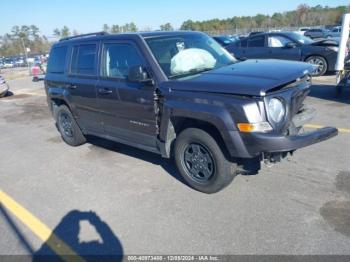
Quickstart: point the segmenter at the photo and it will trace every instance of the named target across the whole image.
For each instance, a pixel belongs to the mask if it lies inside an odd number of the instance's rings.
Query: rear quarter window
[[[60,47],[55,47],[51,50],[49,58],[47,71],[48,73],[52,73],[63,74],[64,73],[66,58],[67,54],[67,50],[68,50],[67,46],[64,46]]]

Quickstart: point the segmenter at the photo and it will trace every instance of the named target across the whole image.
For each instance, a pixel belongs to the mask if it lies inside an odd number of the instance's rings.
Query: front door
[[[106,42],[102,44],[101,67],[101,74],[100,79],[97,84],[97,91],[99,106],[105,134],[134,143],[152,147],[156,147],[156,126],[154,108],[153,95],[154,87],[143,83],[137,83],[128,81],[128,77],[129,69],[134,66],[147,66],[141,55],[137,45],[132,42],[126,41],[122,42]]]
[[[298,44],[286,37],[281,35],[269,35],[268,37],[268,41],[269,57],[275,59],[289,60],[293,60],[300,61],[301,57],[301,50]],[[293,45],[288,46],[288,43],[292,43],[295,45],[291,46]]]

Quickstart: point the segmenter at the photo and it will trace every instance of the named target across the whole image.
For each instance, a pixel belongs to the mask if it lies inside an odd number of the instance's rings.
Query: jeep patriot
[[[328,127],[308,132],[303,131],[303,125],[311,120],[315,110],[304,105],[304,100],[310,91],[311,79],[310,75],[316,67],[307,63],[276,60],[254,60],[238,61],[214,40],[205,34],[198,32],[175,31],[123,34],[94,33],[60,39],[51,49],[45,83],[48,104],[59,131],[64,141],[71,146],[77,146],[85,143],[87,135],[97,136],[159,154],[165,158],[173,157],[179,172],[187,183],[196,190],[207,193],[215,193],[227,186],[237,173],[258,171],[261,162],[277,162],[297,149],[323,141],[337,135],[337,128]]]

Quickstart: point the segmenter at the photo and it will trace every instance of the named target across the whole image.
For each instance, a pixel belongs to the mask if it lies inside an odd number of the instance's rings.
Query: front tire
[[[320,76],[324,75],[327,71],[328,69],[328,65],[326,59],[321,56],[320,56],[314,55],[316,56],[311,56],[307,58],[306,58],[305,62],[312,64],[319,66],[318,67],[312,75],[313,76]]]
[[[230,184],[236,174],[237,166],[226,159],[221,149],[212,136],[200,129],[193,128],[189,128],[180,133],[175,142],[174,155],[177,168],[184,179],[191,187],[201,192],[207,193],[209,194],[218,192]]]
[[[78,146],[84,144],[86,141],[86,139],[68,107],[64,105],[60,105],[56,110],[55,115],[56,120],[56,124],[61,135],[63,140],[69,145],[74,146]]]

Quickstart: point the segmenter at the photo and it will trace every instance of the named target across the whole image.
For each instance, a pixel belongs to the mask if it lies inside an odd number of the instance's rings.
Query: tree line
[[[350,6],[345,6],[331,7],[318,5],[311,7],[305,4],[301,4],[294,10],[270,15],[258,14],[254,16],[235,16],[231,18],[223,19],[214,19],[202,21],[194,21],[190,20],[184,21],[180,27],[181,30],[195,30],[207,32],[218,32],[226,30],[262,28],[314,26],[323,25],[333,25],[340,24],[343,13],[350,12]],[[29,48],[31,53],[47,53],[52,43],[45,35],[40,34],[40,29],[34,25],[13,26],[10,33],[0,36],[0,56],[6,56],[24,54],[25,48]],[[134,22],[130,22],[123,25],[114,24],[110,25],[106,24],[102,25],[101,30],[112,33],[135,32],[140,30]],[[73,30],[66,26],[61,27],[53,30],[53,36],[56,42],[57,39],[79,34],[78,30]],[[169,22],[159,26],[159,30],[174,30],[174,27]],[[152,31],[151,27],[144,27],[140,31]]]
[[[21,26],[14,26],[11,30],[11,32],[4,35],[0,37],[0,56],[6,56],[17,55],[21,54],[24,55],[26,51],[37,54],[38,53],[42,54],[46,52],[50,48],[51,44],[49,40],[48,40],[46,36],[40,34],[40,31],[38,27],[34,25],[23,25]]]
[[[295,9],[297,10],[283,12],[281,13],[277,12],[270,16],[271,15],[258,14],[254,16],[235,16],[231,18],[223,19],[214,19],[203,21],[196,21],[188,20],[182,23],[180,30],[187,30],[210,31],[215,31],[239,29],[266,28],[285,27],[317,26],[322,25],[336,25],[341,23],[342,14],[349,12],[350,10],[349,6],[345,6],[331,7],[318,5],[313,7],[311,7],[306,4],[301,4]]]

